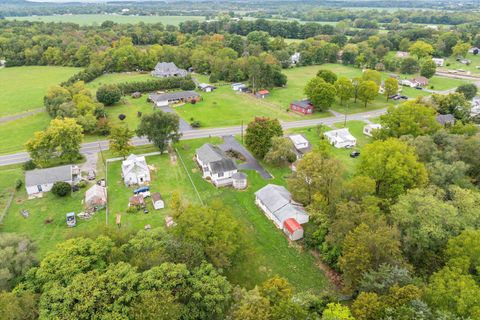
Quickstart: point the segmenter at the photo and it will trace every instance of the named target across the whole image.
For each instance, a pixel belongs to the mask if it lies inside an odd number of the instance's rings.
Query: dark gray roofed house
[[[237,166],[233,160],[225,155],[221,149],[211,144],[205,144],[196,151],[196,159],[203,172],[203,178],[210,179],[217,186],[232,185],[232,177],[237,171]]]
[[[152,76],[159,77],[184,77],[188,75],[188,73],[186,70],[178,68],[173,62],[161,62],[156,65],[154,70],[151,72]]]
[[[451,114],[444,114],[446,115],[439,114],[441,115],[437,115],[436,119],[438,123],[445,127],[451,126],[455,124],[455,117]]]
[[[50,191],[53,186],[54,182],[66,182],[71,184],[73,181],[73,171],[71,165],[62,166],[44,169],[38,169],[25,172],[25,184],[28,195],[32,195]]]
[[[153,102],[157,107],[167,106],[171,103],[186,102],[194,101],[192,100],[198,101],[200,100],[200,96],[197,92],[193,91],[182,91],[178,92],[165,93],[159,94],[153,93],[149,95],[149,100]]]

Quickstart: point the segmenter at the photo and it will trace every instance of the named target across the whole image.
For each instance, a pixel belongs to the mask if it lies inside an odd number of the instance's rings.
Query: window
[[[42,191],[42,186],[41,185],[37,185],[38,192],[42,192],[43,190]]]
[[[224,175],[224,173],[223,172],[219,172],[218,175],[218,177],[223,177]]]

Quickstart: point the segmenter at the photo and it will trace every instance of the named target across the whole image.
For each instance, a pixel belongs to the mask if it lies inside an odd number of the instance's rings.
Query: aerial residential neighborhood
[[[193,320],[480,320],[480,189],[480,3],[469,0],[371,1],[347,0],[305,1],[194,1],[0,0],[0,320],[50,319]]]

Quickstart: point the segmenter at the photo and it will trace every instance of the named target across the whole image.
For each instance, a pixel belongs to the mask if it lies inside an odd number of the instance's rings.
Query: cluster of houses
[[[245,93],[251,93],[252,91],[248,86],[243,83],[233,83],[232,85],[231,83],[231,88],[233,91]],[[260,90],[254,93],[257,98],[263,99],[269,96],[270,94],[271,93],[267,90]]]

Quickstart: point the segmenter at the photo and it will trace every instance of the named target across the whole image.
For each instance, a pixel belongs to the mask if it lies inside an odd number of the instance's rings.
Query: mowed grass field
[[[80,68],[43,66],[27,66],[23,67],[0,68],[0,117],[21,113],[26,111],[43,107],[43,98],[50,86],[56,85],[66,80],[71,76],[81,70]]]
[[[176,26],[182,22],[192,20],[202,21],[206,19],[202,16],[145,16],[125,15],[103,14],[66,14],[64,15],[31,16],[17,17],[6,17],[10,20],[29,21],[37,22],[35,21],[46,22],[58,22],[75,23],[81,25],[99,25],[105,21],[112,21],[121,24],[136,24],[140,22],[147,23],[161,23],[165,25],[174,25]]]
[[[93,81],[86,84],[87,88],[95,92],[103,85],[112,84],[117,84],[127,82],[145,81],[150,80],[156,79],[148,73],[130,72],[126,72],[124,73],[111,73],[105,74],[97,78]]]

